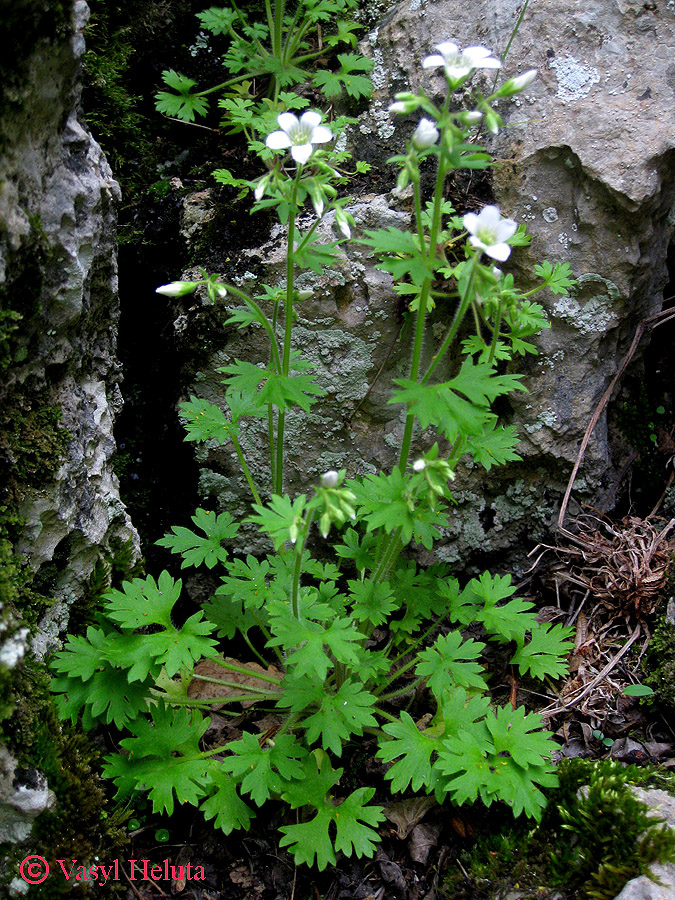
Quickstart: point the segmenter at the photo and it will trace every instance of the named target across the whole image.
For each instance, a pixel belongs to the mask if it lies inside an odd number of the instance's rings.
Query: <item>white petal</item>
[[[280,113],[277,118],[278,123],[281,129],[287,133],[289,133],[300,125],[298,119],[294,114],[288,112]]]
[[[480,227],[486,227],[496,229],[500,223],[501,215],[499,208],[494,205],[489,205],[484,207],[479,216],[480,222]]]
[[[388,111],[393,114],[405,114],[407,111],[406,105],[402,102],[399,101],[392,104],[388,107]]]
[[[438,55],[432,55],[425,58],[422,62],[423,68],[429,68],[436,67],[444,65],[444,60],[442,56]]]
[[[333,139],[333,135],[330,129],[326,126],[319,125],[314,127],[310,138],[311,143],[323,143]]]
[[[463,51],[463,54],[469,56],[469,55],[473,56],[477,59],[483,58],[491,55],[491,51],[487,48],[481,45],[476,45],[465,48]]]
[[[266,140],[266,146],[271,149],[278,150],[288,148],[292,142],[288,135],[285,131],[276,131],[269,135]]]
[[[464,226],[471,234],[475,234],[476,231],[479,226],[479,218],[477,214],[473,213],[468,213],[463,216],[462,222]]]
[[[322,117],[321,114],[315,111],[307,111],[302,114],[300,121],[303,127],[311,128],[315,128],[320,125]]]
[[[499,242],[503,242],[507,240],[515,234],[518,228],[518,226],[516,222],[510,219],[504,219],[499,222],[496,231],[496,237]]]
[[[342,221],[338,223],[339,229],[345,238],[349,239],[351,236],[351,229],[349,225],[346,221]]]
[[[511,252],[511,246],[505,243],[498,243],[484,248],[486,254],[492,258],[502,262],[507,260]]]
[[[311,155],[313,148],[310,142],[300,145],[295,145],[291,147],[291,155],[298,164],[305,164]]]
[[[488,246],[482,242],[479,238],[472,234],[469,240],[470,244],[474,247],[481,250],[487,250]]]
[[[459,49],[458,45],[451,41],[446,41],[434,46],[437,51],[444,56],[449,56],[458,53]]]
[[[456,80],[463,78],[471,72],[471,67],[469,65],[447,66],[446,64],[445,69],[446,73],[449,78]]]

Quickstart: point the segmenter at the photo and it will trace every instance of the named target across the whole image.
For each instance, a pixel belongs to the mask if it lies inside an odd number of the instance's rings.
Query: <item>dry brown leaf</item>
[[[192,680],[188,688],[188,696],[194,699],[220,697],[236,700],[238,696],[251,696],[250,687],[261,688],[272,691],[279,690],[274,684],[257,678],[255,673],[265,674],[279,679],[283,678],[283,673],[271,664],[266,670],[259,664],[255,662],[243,662],[229,657],[223,660],[246,669],[252,674],[246,674],[230,671],[212,660],[208,659],[200,661],[194,668],[194,674],[207,678],[212,678],[231,683],[222,684],[198,680]],[[250,707],[257,701],[249,699],[241,701],[244,708]],[[220,709],[226,704],[213,704],[212,709]]]
[[[413,829],[423,818],[431,807],[437,804],[432,797],[422,797],[393,802],[385,805],[383,811],[386,818],[397,826],[397,837],[401,839],[407,838]]]

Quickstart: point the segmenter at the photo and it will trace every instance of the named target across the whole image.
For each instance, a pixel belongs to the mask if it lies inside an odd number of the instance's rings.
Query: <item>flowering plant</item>
[[[247,185],[255,194],[254,210],[273,206],[286,230],[286,277],[283,286],[266,286],[256,298],[204,271],[202,281],[175,282],[158,290],[173,297],[203,286],[213,303],[236,302],[227,321],[243,329],[257,322],[267,335],[270,356],[259,365],[241,359],[220,369],[226,388],[225,409],[197,396],[181,404],[189,441],[233,443],[253,501],[247,522],[258,527],[271,548],[263,560],[236,551],[240,526],[227,511],[197,510],[191,528],[176,527],[158,543],[181,557],[183,568],[221,572],[213,596],[178,628],[172,616],[182,585],[167,573],[133,581],[106,595],[106,620],[71,639],[54,664],[62,715],[90,726],[98,718],[129,732],[104,768],[121,793],[148,791],[155,811],[172,813],[176,801],[195,805],[225,833],[248,827],[256,809],[279,799],[298,812],[296,822],[282,824],[280,846],[288,847],[297,862],[326,867],[340,853],[372,856],[383,808],[373,803],[374,786],[341,787],[342,764],[359,742],[382,763],[392,792],[425,791],[439,802],[506,801],[515,813],[539,819],[546,802],[543,790],[557,783],[551,758],[554,746],[538,715],[490,700],[482,637],[504,644],[520,677],[540,679],[563,675],[570,629],[539,623],[529,603],[515,597],[510,577],[485,573],[461,586],[445,563],[421,568],[404,551],[414,544],[431,550],[450,520],[453,482],[458,461],[465,455],[487,470],[518,457],[516,429],[501,424],[492,406],[497,398],[523,388],[518,374],[503,371],[504,362],[535,350],[530,338],[546,324],[542,308],[529,298],[539,288],[563,294],[572,283],[567,265],[539,265],[540,286],[524,294],[495,266],[529,238],[494,205],[459,217],[445,196],[446,178],[454,169],[486,169],[492,162],[473,129],[482,121],[499,122],[490,102],[525,83],[514,78],[470,109],[451,110],[450,99],[476,68],[499,65],[485,48],[460,49],[446,41],[423,64],[443,67],[448,89],[439,105],[424,92],[398,94],[392,113],[425,112],[403,154],[394,157],[400,190],[412,186],[413,230],[373,229],[356,239],[374,255],[413,314],[414,326],[408,377],[395,379],[390,401],[406,412],[398,462],[391,471],[347,478],[347,468],[327,471],[309,493],[291,497],[286,491],[285,420],[290,407],[308,411],[324,393],[294,345],[297,270],[320,271],[340,253],[340,241],[318,239],[317,225],[330,212],[345,240],[354,227],[346,198],[338,197],[341,161],[319,112],[281,113],[265,144],[272,158],[264,175]],[[241,446],[240,427],[247,416],[267,419],[270,496],[256,482]],[[206,711],[243,705],[248,707],[246,726],[233,738],[208,737]],[[429,310],[441,299],[455,311],[429,362],[422,354]],[[424,205],[420,164],[431,157],[436,165],[435,191]],[[243,662],[226,655],[227,642],[236,637],[251,657]],[[273,713],[273,728],[256,734],[255,723],[264,714]],[[301,221],[298,213],[309,203],[316,216]],[[471,623],[474,639],[462,632]]]

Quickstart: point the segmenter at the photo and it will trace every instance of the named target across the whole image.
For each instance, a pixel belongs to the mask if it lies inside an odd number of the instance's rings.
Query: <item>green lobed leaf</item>
[[[234,539],[240,527],[227,511],[218,515],[210,511],[198,509],[192,519],[195,526],[203,532],[205,537],[199,535],[187,528],[179,526],[172,527],[173,534],[169,534],[155,542],[156,544],[167,548],[172,552],[183,556],[181,568],[197,567],[203,564],[211,570],[219,562],[225,562],[229,552],[221,545],[222,541]]]
[[[463,641],[459,631],[453,631],[448,634],[439,636],[433,645],[420,653],[418,657],[419,661],[415,670],[417,675],[428,678],[429,687],[439,701],[445,692],[459,686],[476,688],[482,691],[487,689],[483,668],[479,663],[472,661],[478,659],[485,645],[471,640]]]
[[[570,639],[574,629],[560,625],[542,624],[538,623],[532,627],[530,641],[526,644],[521,642],[510,662],[518,666],[521,674],[529,673],[534,678],[542,679],[546,677],[559,678],[568,673],[568,667],[566,658],[575,643]]]

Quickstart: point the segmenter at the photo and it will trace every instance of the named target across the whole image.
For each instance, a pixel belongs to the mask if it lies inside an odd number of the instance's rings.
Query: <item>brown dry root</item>
[[[555,549],[560,561],[555,574],[557,581],[567,581],[589,591],[595,602],[599,603],[611,613],[642,621],[652,614],[666,583],[675,544],[667,538],[675,524],[675,520],[652,519],[646,520],[630,516],[617,523],[596,516],[584,515],[575,520],[571,530],[562,527],[560,541]]]

